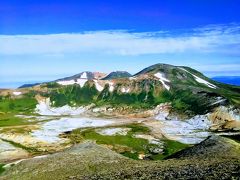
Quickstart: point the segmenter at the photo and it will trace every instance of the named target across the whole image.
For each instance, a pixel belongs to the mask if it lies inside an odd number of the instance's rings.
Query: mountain
[[[40,84],[42,83],[35,83],[31,84],[24,84],[17,88],[27,88],[35,86]]]
[[[22,172],[26,169],[26,165],[39,167],[39,161],[45,169],[38,168],[37,172],[43,171],[38,177],[44,179],[48,165],[59,169],[58,164],[76,164],[76,157],[84,164],[90,164],[92,168],[80,169],[85,173],[89,170],[96,172],[96,168],[91,163],[96,161],[96,157],[100,158],[96,164],[97,168],[106,159],[105,169],[114,168],[112,179],[116,177],[115,168],[119,169],[119,165],[130,163],[129,167],[122,167],[129,169],[137,162],[150,165],[153,159],[152,166],[147,169],[145,165],[139,171],[146,170],[148,174],[155,174],[157,178],[160,174],[152,173],[148,171],[155,168],[156,172],[165,168],[156,168],[157,160],[164,162],[168,158],[180,159],[189,158],[185,163],[203,161],[197,164],[192,163],[191,167],[198,167],[209,172],[208,164],[212,170],[212,161],[217,167],[216,173],[230,166],[229,172],[236,172],[239,168],[234,164],[239,164],[235,157],[239,157],[239,145],[234,139],[239,140],[240,124],[240,87],[220,83],[208,78],[201,73],[189,67],[168,65],[169,64],[156,64],[142,70],[131,77],[119,78],[119,74],[106,78],[100,78],[105,74],[85,72],[69,77],[37,85],[30,88],[14,89],[0,89],[0,124],[2,128],[0,140],[4,147],[6,143],[13,145],[17,144],[16,149],[11,148],[5,152],[6,147],[1,155],[11,162],[15,159],[26,158],[34,154],[44,155],[49,152],[61,151],[58,155],[49,155],[36,159],[24,161],[13,166],[9,164],[0,166],[0,172],[2,167],[11,167],[3,173],[10,173]],[[92,143],[78,146],[76,144],[91,140],[102,146],[97,146]],[[69,178],[76,169],[70,169],[69,174],[63,172],[61,177]],[[236,135],[233,140],[223,138],[218,135]],[[112,166],[107,158],[114,160],[119,163]],[[30,177],[32,170],[30,169],[29,173],[25,174],[22,179]],[[167,162],[166,167],[172,166],[175,162]],[[142,162],[130,160],[126,158],[141,159]],[[139,177],[139,173],[133,170],[134,177]],[[189,170],[189,177],[196,170]],[[64,167],[56,174],[56,180]],[[63,150],[73,145],[72,150]],[[53,173],[55,169],[50,169],[49,174]],[[186,174],[187,167],[181,172]],[[210,136],[219,136],[219,138],[210,138]],[[75,158],[71,152],[77,153]],[[200,167],[201,163],[208,167]],[[180,168],[176,166],[176,173]],[[209,159],[214,156],[215,160]],[[59,161],[55,162],[57,156]],[[182,161],[179,165],[183,167]],[[218,166],[221,160],[221,167]],[[112,150],[120,154],[113,153]],[[86,157],[84,161],[82,157]]]
[[[131,74],[125,71],[114,71],[116,72],[112,72],[105,77],[101,79],[103,80],[108,80],[122,78],[127,78],[133,76]]]
[[[90,80],[97,80],[102,78],[106,76],[106,74],[98,72],[92,72],[86,71],[72,76],[59,79],[54,81],[61,85],[66,85],[79,84],[82,88],[86,82]]]
[[[219,82],[228,84],[233,85],[240,86],[240,76],[215,76],[217,77],[213,77],[212,79]]]
[[[85,72],[69,77],[55,81],[56,85],[47,83],[45,84],[48,88],[48,92],[44,95],[50,98],[50,100],[54,102],[54,106],[75,105],[79,105],[79,106],[93,103],[100,106],[108,105],[120,107],[125,105],[132,108],[151,108],[161,103],[166,103],[171,102],[172,112],[175,112],[185,114],[203,114],[208,112],[217,106],[227,104],[234,104],[239,107],[240,101],[239,92],[240,88],[216,82],[208,78],[201,73],[193,69],[188,67],[168,65],[169,64],[156,64],[146,68],[132,76],[128,73],[123,71],[119,71],[111,73],[104,78],[97,80],[95,74],[89,72]],[[119,78],[128,76],[130,78]]]
[[[38,85],[31,89],[35,89],[36,93],[47,98],[49,98],[52,106],[59,107],[66,105],[73,106],[79,106],[91,104],[95,104],[97,106],[110,106],[115,108],[121,113],[138,109],[151,109],[163,103],[171,103],[171,113],[181,114],[189,116],[200,114],[205,114],[212,111],[215,108],[222,105],[225,106],[232,105],[235,107],[240,107],[240,87],[223,84],[208,78],[201,73],[191,68],[182,66],[176,66],[165,64],[156,64],[146,68],[132,76],[128,73],[124,71],[119,71],[113,72],[103,78],[104,74],[102,73],[83,72],[79,74],[61,79],[51,82]],[[123,108],[121,107],[126,107],[129,109]]]
[[[62,78],[55,81],[67,81],[81,79],[89,79],[87,80],[100,79],[102,78],[107,75],[104,73],[96,72],[84,71],[86,72],[82,72],[78,74],[68,77]]]

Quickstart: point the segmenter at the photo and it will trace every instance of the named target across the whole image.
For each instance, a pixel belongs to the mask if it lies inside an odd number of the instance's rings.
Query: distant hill
[[[100,79],[106,76],[106,74],[105,73],[95,72],[86,71],[82,72],[78,74],[68,77],[62,78],[55,81],[66,81],[73,80],[77,81],[77,79],[88,79],[86,80]]]
[[[42,83],[35,83],[31,84],[24,84],[17,88],[27,88],[35,86],[40,84]]]
[[[219,82],[229,84],[231,85],[235,85],[240,86],[240,76],[216,76],[218,77],[213,77],[212,79]]]
[[[125,78],[133,76],[129,73],[125,71],[114,71],[116,72],[112,72],[105,77],[101,79],[104,80],[110,80],[112,79]]]

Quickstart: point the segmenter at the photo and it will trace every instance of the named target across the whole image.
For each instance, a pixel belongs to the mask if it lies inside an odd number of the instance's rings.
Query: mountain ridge
[[[110,73],[105,77],[100,80],[108,80],[122,78],[127,78],[133,76],[131,74],[126,71],[114,71]]]

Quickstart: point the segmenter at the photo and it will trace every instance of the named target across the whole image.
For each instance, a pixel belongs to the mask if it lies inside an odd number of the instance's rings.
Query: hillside
[[[102,78],[102,80],[108,80],[122,78],[127,78],[133,76],[131,74],[125,71],[117,71],[109,73],[106,77]]]
[[[52,106],[59,107],[66,105],[73,106],[80,106],[94,103],[97,106],[104,106],[109,105],[118,108],[126,106],[131,109],[145,108],[149,109],[153,108],[162,103],[171,103],[172,108],[172,112],[188,115],[205,114],[212,111],[215,108],[221,105],[227,106],[232,105],[239,108],[240,102],[240,95],[239,93],[240,87],[228,85],[213,81],[197,71],[188,67],[176,66],[164,64],[157,64],[146,68],[130,77],[123,77],[126,76],[130,76],[128,73],[120,71],[119,72],[111,73],[103,78],[104,73],[99,73],[83,72],[79,74],[47,83],[40,84],[33,87],[20,89],[21,95],[17,97],[19,98],[31,92],[33,96],[37,94],[46,98],[50,98],[50,102]]]
[[[142,107],[150,108],[160,103],[171,102],[175,111],[188,111],[197,114],[202,114],[221,104],[233,104],[239,107],[239,92],[238,94],[239,87],[234,87],[216,82],[206,77],[199,72],[187,67],[180,67],[163,64],[158,64],[149,67],[143,70],[131,77],[120,78],[106,78],[110,76],[105,76],[106,80],[102,79],[98,80],[90,78],[84,79],[80,75],[80,78],[74,80],[67,78],[56,81],[56,88],[49,88],[47,93],[45,96],[49,97],[54,104],[52,105],[59,107],[67,104],[71,106],[75,104],[76,105],[89,104],[94,103],[98,105],[108,105],[106,104],[115,105],[124,105],[143,108]],[[41,87],[51,87],[49,83],[41,85]],[[64,86],[57,86],[57,84],[62,85]]]
[[[183,152],[179,152],[180,159],[175,158],[159,162],[155,161],[135,161],[126,158],[102,146],[100,146],[90,142],[86,142],[61,152],[45,157],[26,160],[16,165],[11,169],[7,170],[3,175],[2,179],[50,179],[126,179],[169,179],[167,178],[176,179],[219,179],[215,177],[222,177],[222,179],[238,179],[239,175],[239,144],[236,144],[234,141],[227,138],[219,137],[212,137],[191,148],[187,149]]]

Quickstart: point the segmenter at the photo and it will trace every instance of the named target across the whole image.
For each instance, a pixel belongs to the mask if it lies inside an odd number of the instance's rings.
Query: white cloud
[[[77,53],[102,53],[106,54],[129,55],[157,54],[166,53],[198,52],[203,53],[213,52],[240,55],[240,26],[236,25],[222,25],[220,26],[212,26],[195,29],[187,32],[174,35],[176,33],[166,32],[152,32],[134,33],[126,31],[101,31],[87,32],[75,34],[60,34],[38,35],[0,35],[0,54],[5,55],[34,54],[54,54]]]

